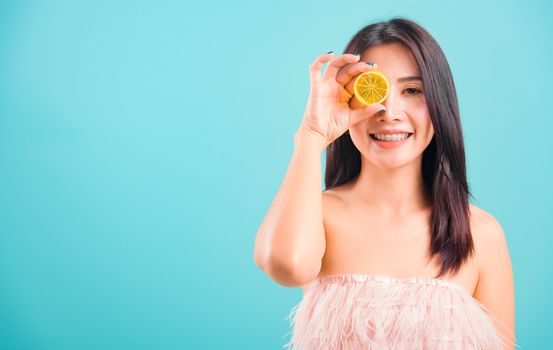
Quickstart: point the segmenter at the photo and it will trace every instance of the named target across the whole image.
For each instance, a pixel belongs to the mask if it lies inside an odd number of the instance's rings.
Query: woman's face
[[[381,103],[386,107],[386,111],[374,115],[351,127],[349,131],[353,142],[360,152],[370,163],[383,168],[397,168],[409,164],[420,157],[433,138],[434,131],[425,100],[420,70],[410,50],[402,44],[393,43],[374,46],[363,53],[360,60],[376,62],[378,70],[382,72],[388,79],[390,86],[390,91],[386,100]],[[377,141],[370,136],[375,133],[381,134],[391,130],[399,130],[412,133],[407,139],[399,143]],[[350,101],[350,108],[361,108],[366,107],[354,97]]]

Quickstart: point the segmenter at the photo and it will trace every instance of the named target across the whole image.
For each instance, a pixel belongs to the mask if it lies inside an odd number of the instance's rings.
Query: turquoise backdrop
[[[115,349],[278,349],[289,339],[288,311],[301,299],[301,290],[279,286],[255,266],[253,259],[254,236],[283,178],[293,149],[293,135],[300,124],[309,90],[308,66],[317,55],[332,50],[340,54],[355,31],[372,22],[403,15],[420,23],[435,36],[449,60],[458,92],[468,160],[469,184],[479,206],[499,219],[507,235],[515,276],[517,339],[524,349],[539,349],[550,343],[553,231],[550,225],[553,209],[552,115],[553,7],[548,1],[301,1],[7,1],[0,2],[0,349],[72,350]]]

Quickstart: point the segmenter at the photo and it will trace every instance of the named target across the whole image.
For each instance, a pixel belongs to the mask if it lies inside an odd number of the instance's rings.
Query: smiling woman
[[[254,256],[256,264],[279,284],[304,288],[304,299],[289,313],[294,329],[289,349],[466,349],[501,349],[514,347],[514,296],[512,270],[507,246],[501,226],[493,216],[469,203],[463,138],[455,88],[448,63],[438,44],[426,30],[410,20],[398,18],[365,26],[352,39],[341,56],[321,55],[311,64],[311,90],[303,120],[295,136],[294,153],[283,183],[257,233]],[[367,106],[353,92],[356,76],[377,69],[388,79],[389,90],[385,99]],[[320,155],[326,147],[325,191],[321,193]],[[326,69],[321,77],[322,65],[328,62]]]

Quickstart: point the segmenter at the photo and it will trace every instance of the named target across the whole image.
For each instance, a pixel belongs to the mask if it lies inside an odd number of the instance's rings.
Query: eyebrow
[[[412,81],[418,80],[422,82],[422,78],[419,76],[408,76],[406,77],[398,78],[397,81],[399,83],[403,82]]]

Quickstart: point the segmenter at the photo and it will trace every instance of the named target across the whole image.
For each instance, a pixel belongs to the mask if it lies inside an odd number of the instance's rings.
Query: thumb
[[[367,106],[363,108],[354,109],[350,111],[350,127],[360,122],[381,111],[385,111],[385,106],[381,104],[376,103]]]

